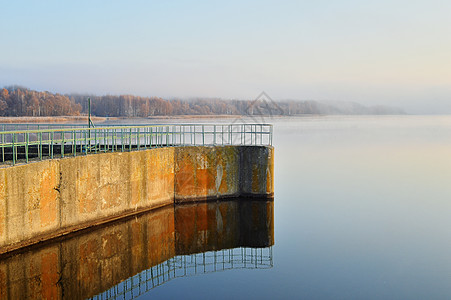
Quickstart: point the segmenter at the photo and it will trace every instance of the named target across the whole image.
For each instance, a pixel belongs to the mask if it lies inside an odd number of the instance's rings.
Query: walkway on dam
[[[154,148],[180,146],[246,145],[253,146],[271,146],[273,129],[272,124],[170,124],[148,125],[110,125],[103,127],[89,127],[83,124],[0,124],[0,166],[16,165],[18,163],[28,163],[32,161],[109,152],[124,152],[142,150]]]

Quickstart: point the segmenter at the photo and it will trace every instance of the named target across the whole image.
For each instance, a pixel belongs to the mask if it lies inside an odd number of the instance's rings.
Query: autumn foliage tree
[[[39,92],[16,86],[10,86],[2,89],[0,93],[0,116],[50,116],[73,115],[79,115],[81,111],[81,106],[70,100],[69,97],[59,94],[55,94],[48,92]]]

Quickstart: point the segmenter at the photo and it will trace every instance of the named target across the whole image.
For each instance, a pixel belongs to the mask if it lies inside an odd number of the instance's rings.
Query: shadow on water
[[[260,200],[248,201],[237,199],[236,200],[169,206],[100,228],[23,253],[0,260],[0,299],[49,298],[55,299],[59,298],[82,299],[90,297],[97,299],[132,299],[175,278],[234,269],[249,268],[269,268],[273,267],[272,248],[274,241],[274,201]]]

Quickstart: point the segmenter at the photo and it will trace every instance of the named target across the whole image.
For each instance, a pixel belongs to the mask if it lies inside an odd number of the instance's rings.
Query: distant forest
[[[140,117],[163,116],[196,115],[278,115],[288,116],[311,114],[403,114],[403,110],[385,106],[365,106],[351,102],[339,102],[331,104],[312,100],[303,101],[287,100],[274,102],[267,100],[228,100],[209,98],[199,98],[187,100],[173,99],[164,99],[157,97],[144,97],[129,95],[114,96],[110,95],[101,96],[76,94],[68,94],[64,95],[56,93],[34,91],[20,86],[9,86],[0,90],[0,116],[65,116],[87,114],[88,110],[87,97],[91,97],[91,110],[93,115],[108,117]]]

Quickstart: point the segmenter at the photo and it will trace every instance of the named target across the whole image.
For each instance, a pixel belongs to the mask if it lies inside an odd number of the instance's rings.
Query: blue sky
[[[401,106],[413,112],[451,113],[451,1],[436,0],[404,1],[399,0],[361,1],[348,0],[336,1],[157,1],[1,1],[0,85],[19,84],[33,89],[67,93],[72,92],[104,94],[132,94],[146,96],[177,97],[193,97],[198,96],[252,99],[263,90],[276,99],[306,99],[356,101],[365,104],[385,104]]]

